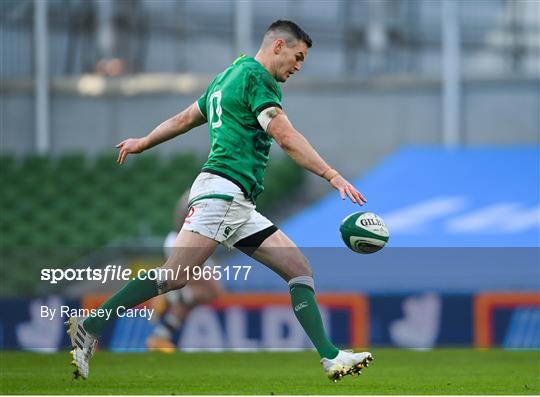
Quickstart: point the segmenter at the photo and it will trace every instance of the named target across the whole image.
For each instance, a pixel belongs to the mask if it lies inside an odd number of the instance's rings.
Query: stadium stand
[[[104,154],[91,161],[82,153],[73,153],[54,159],[47,157],[31,155],[19,160],[9,155],[0,155],[0,163],[2,170],[2,194],[0,198],[2,217],[0,222],[1,248],[7,263],[16,263],[15,271],[7,271],[8,266],[2,266],[3,294],[20,289],[30,292],[38,277],[30,277],[23,275],[28,271],[36,271],[30,263],[42,267],[44,262],[31,259],[53,250],[56,263],[62,258],[77,258],[83,253],[108,245],[121,245],[133,237],[154,237],[161,244],[160,239],[168,233],[173,225],[172,213],[176,200],[190,186],[204,160],[192,155],[178,155],[169,157],[147,154],[133,158],[120,168],[116,162],[116,154]],[[258,204],[260,208],[267,209],[281,197],[299,187],[303,179],[303,171],[286,158],[271,161],[267,175],[267,191],[263,193]]]
[[[389,247],[539,247],[540,199],[539,195],[540,171],[540,151],[536,145],[494,146],[485,146],[456,149],[446,149],[434,146],[421,146],[410,145],[394,153],[369,172],[353,181],[369,200],[363,210],[376,212],[384,218],[390,230]],[[337,225],[345,216],[360,209],[352,203],[336,201],[336,194],[332,193],[287,221],[281,226],[299,245],[307,247],[342,247]],[[302,231],[317,227],[318,233],[309,236]]]
[[[539,195],[540,171],[540,151],[535,146],[483,147],[447,150],[439,147],[423,146],[408,146],[394,153],[369,172],[353,181],[369,201],[363,208],[340,200],[337,192],[332,192],[279,225],[303,250],[313,266],[318,290],[380,292],[422,291],[471,292],[479,289],[494,290],[538,290],[540,277],[538,250],[540,246],[540,199]],[[340,239],[339,228],[340,221],[349,214],[358,211],[372,211],[382,216],[391,232],[388,247],[374,255],[360,255],[348,250]],[[229,288],[241,290],[281,290],[283,282],[268,270],[241,256],[235,256],[230,263],[253,264],[249,283],[230,283]]]

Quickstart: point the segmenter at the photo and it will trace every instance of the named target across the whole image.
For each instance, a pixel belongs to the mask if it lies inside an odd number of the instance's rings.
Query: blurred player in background
[[[137,278],[129,282],[99,308],[115,312],[118,307],[132,307],[160,294],[185,287],[190,275],[180,271],[175,279],[163,278],[165,270],[188,266],[199,267],[211,256],[218,244],[237,248],[273,270],[288,283],[294,313],[320,355],[323,368],[329,378],[335,382],[345,375],[358,373],[373,359],[369,352],[357,353],[339,350],[330,340],[324,328],[315,296],[315,287],[311,268],[307,260],[295,244],[269,220],[258,212],[255,206],[256,198],[263,190],[263,179],[269,156],[272,139],[299,165],[321,177],[337,190],[344,201],[347,196],[352,202],[362,205],[366,200],[357,189],[326,163],[301,133],[295,129],[282,109],[279,82],[286,82],[290,76],[299,71],[312,43],[310,36],[292,21],[275,21],[266,32],[256,57],[241,56],[226,70],[215,77],[199,100],[180,113],[159,125],[147,137],[127,139],[118,144],[119,154],[118,161],[121,165],[129,154],[139,153],[208,122],[211,147],[209,158],[190,189],[189,217],[178,235],[172,255],[162,267],[154,270],[154,278]],[[89,363],[99,336],[110,319],[95,316],[86,318],[71,317],[68,323],[68,332],[72,340],[75,376],[88,377]],[[313,116],[325,109],[313,109]]]
[[[169,291],[165,296],[166,308],[152,332],[147,341],[147,347],[152,350],[156,350],[164,352],[174,352],[176,349],[173,339],[174,335],[182,326],[189,312],[198,305],[212,303],[223,291],[221,283],[213,278],[206,280],[201,277],[199,278],[193,278],[186,286],[181,289]],[[188,214],[189,190],[181,196],[176,205],[174,214],[175,222],[175,230],[170,232],[167,236],[164,242],[164,249],[165,257],[168,258],[172,255],[174,244]],[[211,259],[208,259],[204,266],[213,266]]]

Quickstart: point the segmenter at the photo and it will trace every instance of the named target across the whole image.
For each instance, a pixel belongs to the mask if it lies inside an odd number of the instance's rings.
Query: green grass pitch
[[[470,349],[438,349],[430,351],[418,351],[391,349],[373,349],[375,360],[359,377],[348,376],[338,383],[332,383],[324,376],[315,351],[282,353],[267,352],[245,353],[114,353],[98,351],[92,360],[89,380],[72,380],[69,353],[42,354],[23,352],[2,352],[0,357],[1,373],[1,394],[170,394],[260,394],[264,395],[281,394],[378,394],[432,394],[540,394],[540,351],[508,351],[500,350],[478,351]]]

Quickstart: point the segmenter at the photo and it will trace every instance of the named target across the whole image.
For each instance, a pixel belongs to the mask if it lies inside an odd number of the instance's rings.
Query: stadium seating
[[[2,172],[2,193],[0,197],[0,208],[2,212],[0,223],[0,247],[5,254],[7,249],[18,253],[16,261],[13,255],[6,257],[12,265],[20,265],[23,274],[29,262],[21,263],[21,252],[40,250],[44,248],[63,251],[74,248],[82,251],[90,251],[106,245],[120,244],[133,237],[163,237],[174,227],[173,210],[177,199],[191,184],[199,171],[204,159],[191,155],[179,155],[168,157],[146,154],[131,158],[121,167],[116,164],[116,153],[107,153],[91,160],[81,153],[73,153],[56,159],[34,155],[19,159],[9,155],[0,155],[0,164]],[[276,159],[269,167],[266,178],[268,189],[261,197],[258,208],[266,209],[281,196],[299,187],[304,173],[289,160]],[[8,272],[3,266],[2,277],[10,291],[22,286],[21,280],[28,279],[17,272]]]

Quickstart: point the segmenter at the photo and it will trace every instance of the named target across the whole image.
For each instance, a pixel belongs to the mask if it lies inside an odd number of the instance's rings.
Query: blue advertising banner
[[[375,294],[368,296],[356,294],[321,294],[318,298],[324,323],[332,340],[341,347],[391,346],[405,348],[427,349],[440,346],[473,346],[482,347],[501,346],[509,348],[540,348],[540,293],[520,293],[438,294],[433,292],[419,293],[412,292],[400,294]],[[225,294],[212,305],[199,306],[190,313],[180,330],[174,336],[174,345],[181,350],[279,350],[312,348],[311,343],[297,321],[291,308],[289,294]],[[63,323],[74,311],[96,307],[107,297],[103,295],[89,295],[80,302],[55,296],[0,300],[0,348],[50,352],[69,348],[69,343]],[[158,302],[149,302],[137,308],[153,310],[154,316],[119,317],[112,322],[100,339],[100,348],[116,351],[139,351],[147,349],[146,340],[159,318]]]

